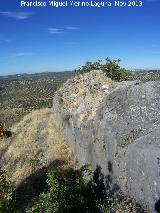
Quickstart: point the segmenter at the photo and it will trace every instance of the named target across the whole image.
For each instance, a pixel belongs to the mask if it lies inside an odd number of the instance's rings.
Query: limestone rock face
[[[155,212],[155,206],[159,202],[160,196],[160,81],[148,82],[133,81],[123,82],[113,82],[104,76],[103,72],[99,71],[92,71],[92,72],[81,75],[67,81],[61,89],[55,94],[53,102],[53,107],[59,122],[60,127],[69,144],[81,165],[90,163],[94,170],[98,164],[105,174],[110,174],[114,182],[118,184],[123,192],[134,199],[141,204],[150,208],[151,212]]]

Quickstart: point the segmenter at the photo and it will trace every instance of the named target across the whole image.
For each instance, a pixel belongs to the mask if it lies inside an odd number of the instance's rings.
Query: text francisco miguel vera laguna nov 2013
[[[117,0],[113,1],[78,1],[72,1],[72,0],[70,1],[35,1],[20,1],[20,6],[23,7],[46,7],[48,6],[57,8],[60,7],[99,7],[97,8],[104,7],[109,7],[113,6],[118,7],[140,7],[144,4],[143,3],[141,0],[137,0],[121,1]]]

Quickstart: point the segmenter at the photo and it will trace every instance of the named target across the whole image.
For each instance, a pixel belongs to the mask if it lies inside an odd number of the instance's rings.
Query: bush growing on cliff
[[[52,213],[79,212],[94,212],[92,211],[96,209],[96,203],[94,202],[92,190],[93,188],[93,184],[91,180],[86,180],[82,177],[85,175],[83,174],[88,172],[84,166],[81,170],[77,170],[77,171],[71,168],[68,168],[64,170],[58,171],[53,171],[49,173],[48,174],[48,178],[47,182],[49,187],[49,191],[47,193],[43,193],[39,196],[38,200],[34,205],[32,208],[32,213],[36,213],[43,212]]]
[[[14,190],[13,186],[9,180],[7,180],[7,176],[6,172],[0,169],[0,212],[3,213],[8,213],[13,212],[13,205],[14,207],[13,200],[13,188]]]
[[[125,69],[124,69],[119,66],[120,60],[112,60],[107,57],[105,60],[107,61],[103,64],[101,60],[99,60],[95,62],[86,62],[86,64],[75,71],[77,74],[81,74],[89,72],[92,70],[102,70],[105,74],[105,75],[113,80],[118,81],[126,80],[126,76],[127,76]]]

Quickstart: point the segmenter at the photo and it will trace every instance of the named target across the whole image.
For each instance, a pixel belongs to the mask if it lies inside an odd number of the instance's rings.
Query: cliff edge
[[[91,164],[93,169],[100,165],[105,175],[110,175],[113,182],[117,184],[126,195],[131,197],[144,206],[146,206],[153,212],[159,211],[160,201],[160,81],[147,82],[135,81],[114,82],[105,76],[102,71],[95,70],[83,75],[79,75],[74,78],[67,81],[60,90],[56,92],[53,101],[53,108],[61,130],[68,142],[81,165],[87,164]]]

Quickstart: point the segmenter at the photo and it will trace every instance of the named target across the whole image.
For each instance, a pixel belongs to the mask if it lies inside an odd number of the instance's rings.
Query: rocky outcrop
[[[60,90],[55,94],[53,102],[53,108],[58,119],[61,130],[72,148],[81,165],[88,163],[95,169],[98,164],[101,167],[105,175],[109,174],[112,178],[114,183],[117,183],[125,194],[136,199],[136,201],[150,208],[151,212],[155,212],[159,209],[160,189],[160,81],[148,82],[133,81],[123,82],[113,82],[104,76],[103,72],[99,71],[92,71],[92,72],[77,76],[73,79],[68,80]]]

